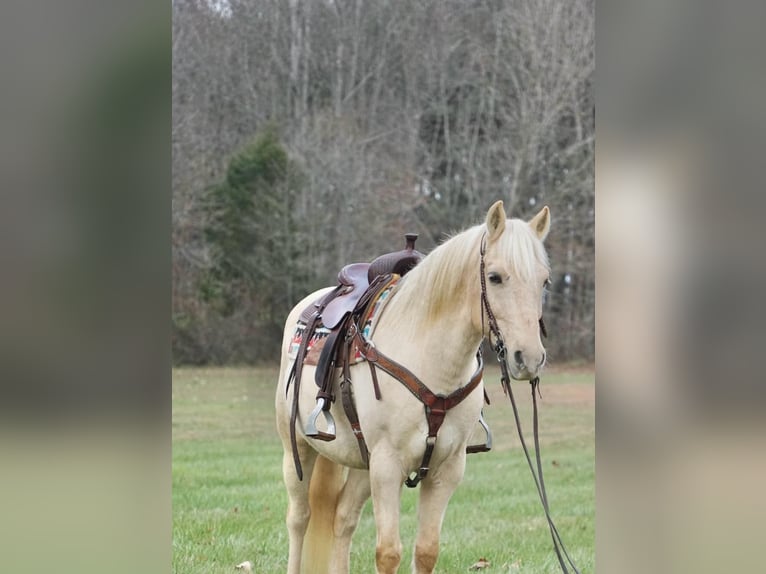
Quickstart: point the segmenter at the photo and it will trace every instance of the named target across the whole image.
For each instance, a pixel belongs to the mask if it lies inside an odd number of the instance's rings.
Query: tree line
[[[173,1],[173,355],[177,364],[276,361],[282,324],[291,306],[313,289],[333,283],[342,264],[367,260],[402,247],[404,232],[419,233],[418,249],[426,253],[449,234],[480,221],[490,204],[500,197],[513,217],[529,218],[544,204],[550,205],[554,222],[548,241],[554,281],[544,311],[550,337],[546,343],[552,361],[594,357],[594,8],[592,0],[288,0]]]

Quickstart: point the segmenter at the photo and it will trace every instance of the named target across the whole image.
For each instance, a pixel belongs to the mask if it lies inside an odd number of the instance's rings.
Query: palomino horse
[[[486,332],[488,304],[508,348],[510,373],[516,379],[528,380],[536,376],[546,357],[539,333],[543,290],[550,273],[543,241],[549,230],[550,218],[547,206],[528,222],[507,218],[501,200],[489,209],[484,223],[468,229],[439,245],[395,286],[370,338],[376,348],[418,377],[435,395],[446,396],[465,386],[477,370],[477,351]],[[287,384],[294,359],[288,352],[300,312],[325,291],[309,295],[294,308],[286,322],[282,350],[280,378],[276,394],[277,426],[284,446],[283,473],[289,496],[287,523],[289,534],[288,574],[310,573],[348,573],[350,545],[365,501],[372,495],[377,534],[376,573],[395,574],[402,558],[399,523],[401,489],[408,476],[422,465],[429,430],[423,405],[403,383],[381,370],[377,370],[380,398],[376,398],[370,368],[361,362],[350,367],[358,416],[369,451],[369,470],[339,400],[329,410],[337,423],[337,438],[329,443],[304,436],[303,426],[315,405],[316,387],[308,383],[299,390],[297,448],[304,474],[303,481],[296,474],[290,441],[291,391]],[[445,414],[433,448],[429,471],[420,484],[417,532],[411,571],[420,574],[432,573],[437,561],[441,526],[448,502],[464,474],[468,439],[481,414],[484,393],[482,382]],[[314,367],[305,365],[302,379],[312,380]],[[488,303],[482,305],[482,289]]]

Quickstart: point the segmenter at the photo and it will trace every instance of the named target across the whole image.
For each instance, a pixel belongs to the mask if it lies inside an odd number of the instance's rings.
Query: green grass
[[[250,559],[256,573],[285,572],[288,545],[284,517],[287,501],[281,477],[281,445],[275,430],[273,406],[277,369],[203,369],[181,368],[173,372],[173,572],[177,574],[234,573],[234,565]],[[490,573],[556,573],[559,569],[537,493],[518,442],[511,409],[498,384],[499,375],[491,369],[485,374],[492,403],[484,412],[493,432],[496,446],[491,453],[469,455],[465,478],[450,502],[442,532],[441,552],[436,570],[441,573],[461,573],[482,556],[491,561]],[[540,420],[545,479],[554,522],[581,573],[594,571],[594,384],[592,372],[584,369],[547,374],[543,379]],[[374,572],[375,532],[370,501],[363,513],[352,547],[351,568],[353,573]],[[400,572],[408,572],[416,524],[417,490],[403,489],[401,532],[404,551]],[[514,383],[527,441],[531,447],[531,404],[527,384]]]

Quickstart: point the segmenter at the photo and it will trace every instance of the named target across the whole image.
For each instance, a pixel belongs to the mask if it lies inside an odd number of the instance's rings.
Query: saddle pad
[[[394,275],[388,284],[379,294],[376,300],[368,307],[369,311],[366,317],[363,318],[362,333],[363,338],[367,340],[371,337],[378,319],[379,319],[386,304],[390,297],[392,291],[396,286],[401,278],[399,275]],[[363,360],[359,349],[357,347],[352,361],[355,363]]]
[[[306,357],[303,364],[313,365],[317,365],[322,349],[327,338],[331,331],[324,327],[317,327],[315,331],[308,343]],[[291,360],[295,360],[297,356],[298,350],[303,339],[306,324],[298,322],[289,346],[288,356]]]

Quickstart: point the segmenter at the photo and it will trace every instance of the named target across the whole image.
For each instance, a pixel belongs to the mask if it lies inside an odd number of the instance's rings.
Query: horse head
[[[531,220],[507,219],[502,200],[498,201],[489,209],[486,219],[486,230],[482,241],[483,273],[482,286],[484,303],[483,308],[482,326],[486,323],[499,332],[504,341],[507,354],[506,358],[512,377],[518,380],[528,380],[536,376],[546,360],[546,352],[541,339],[541,325],[543,294],[550,282],[549,278],[550,270],[543,242],[550,229],[550,214],[547,206],[542,208]],[[491,343],[496,343],[497,333],[493,333]]]

